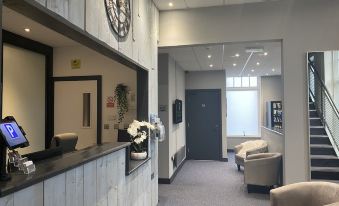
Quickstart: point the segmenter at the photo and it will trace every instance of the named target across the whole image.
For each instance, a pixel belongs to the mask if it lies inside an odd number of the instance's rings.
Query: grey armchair
[[[244,166],[244,160],[248,155],[260,153],[267,153],[268,151],[268,145],[266,141],[262,140],[253,140],[251,141],[247,141],[239,145],[235,146],[234,150],[235,154],[235,163],[237,164],[238,170],[239,172],[240,170],[240,166]]]
[[[56,135],[52,138],[51,145],[52,149],[54,147],[61,147],[63,152],[65,153],[75,151],[76,146],[78,139],[78,135],[75,133],[65,133]]]
[[[255,186],[262,186],[270,188],[277,185],[281,185],[282,167],[282,155],[279,153],[263,153],[250,155],[244,160],[244,181],[247,186],[250,193],[250,186],[254,185]]]
[[[324,182],[304,182],[298,183],[288,185],[278,188],[271,190],[270,194],[271,206],[315,206],[339,206],[339,185],[334,183]]]

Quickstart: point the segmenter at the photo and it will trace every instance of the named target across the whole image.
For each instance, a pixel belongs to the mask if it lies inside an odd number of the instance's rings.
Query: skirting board
[[[186,156],[185,158],[177,168],[170,178],[159,178],[158,181],[159,184],[171,184],[175,178],[179,171],[180,171],[186,160]]]

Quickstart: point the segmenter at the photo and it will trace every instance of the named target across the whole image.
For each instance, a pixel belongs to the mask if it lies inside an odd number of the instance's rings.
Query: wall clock
[[[130,27],[131,21],[131,17],[130,0],[105,0],[105,4],[107,15],[109,19],[110,24],[115,33],[121,38],[125,38],[128,35]]]

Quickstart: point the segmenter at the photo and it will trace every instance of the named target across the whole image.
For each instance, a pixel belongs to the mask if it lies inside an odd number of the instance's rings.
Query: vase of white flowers
[[[149,131],[147,130],[154,130],[155,128],[153,125],[148,122],[143,121],[141,122],[134,120],[129,126],[130,127],[126,130],[131,136],[131,158],[137,160],[141,160],[146,158],[147,156],[147,146],[148,142],[145,140],[147,140],[149,135],[148,136]]]

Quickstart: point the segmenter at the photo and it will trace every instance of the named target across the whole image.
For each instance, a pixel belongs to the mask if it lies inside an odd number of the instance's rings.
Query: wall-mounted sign
[[[106,103],[106,107],[109,108],[114,108],[114,97],[110,96],[108,97],[107,98]]]
[[[125,38],[128,34],[130,29],[131,19],[131,13],[130,0],[105,0],[105,4],[108,20],[109,18],[110,24],[115,33],[121,38]]]
[[[71,68],[74,69],[80,69],[81,65],[81,60],[79,59],[72,59],[71,62]]]

